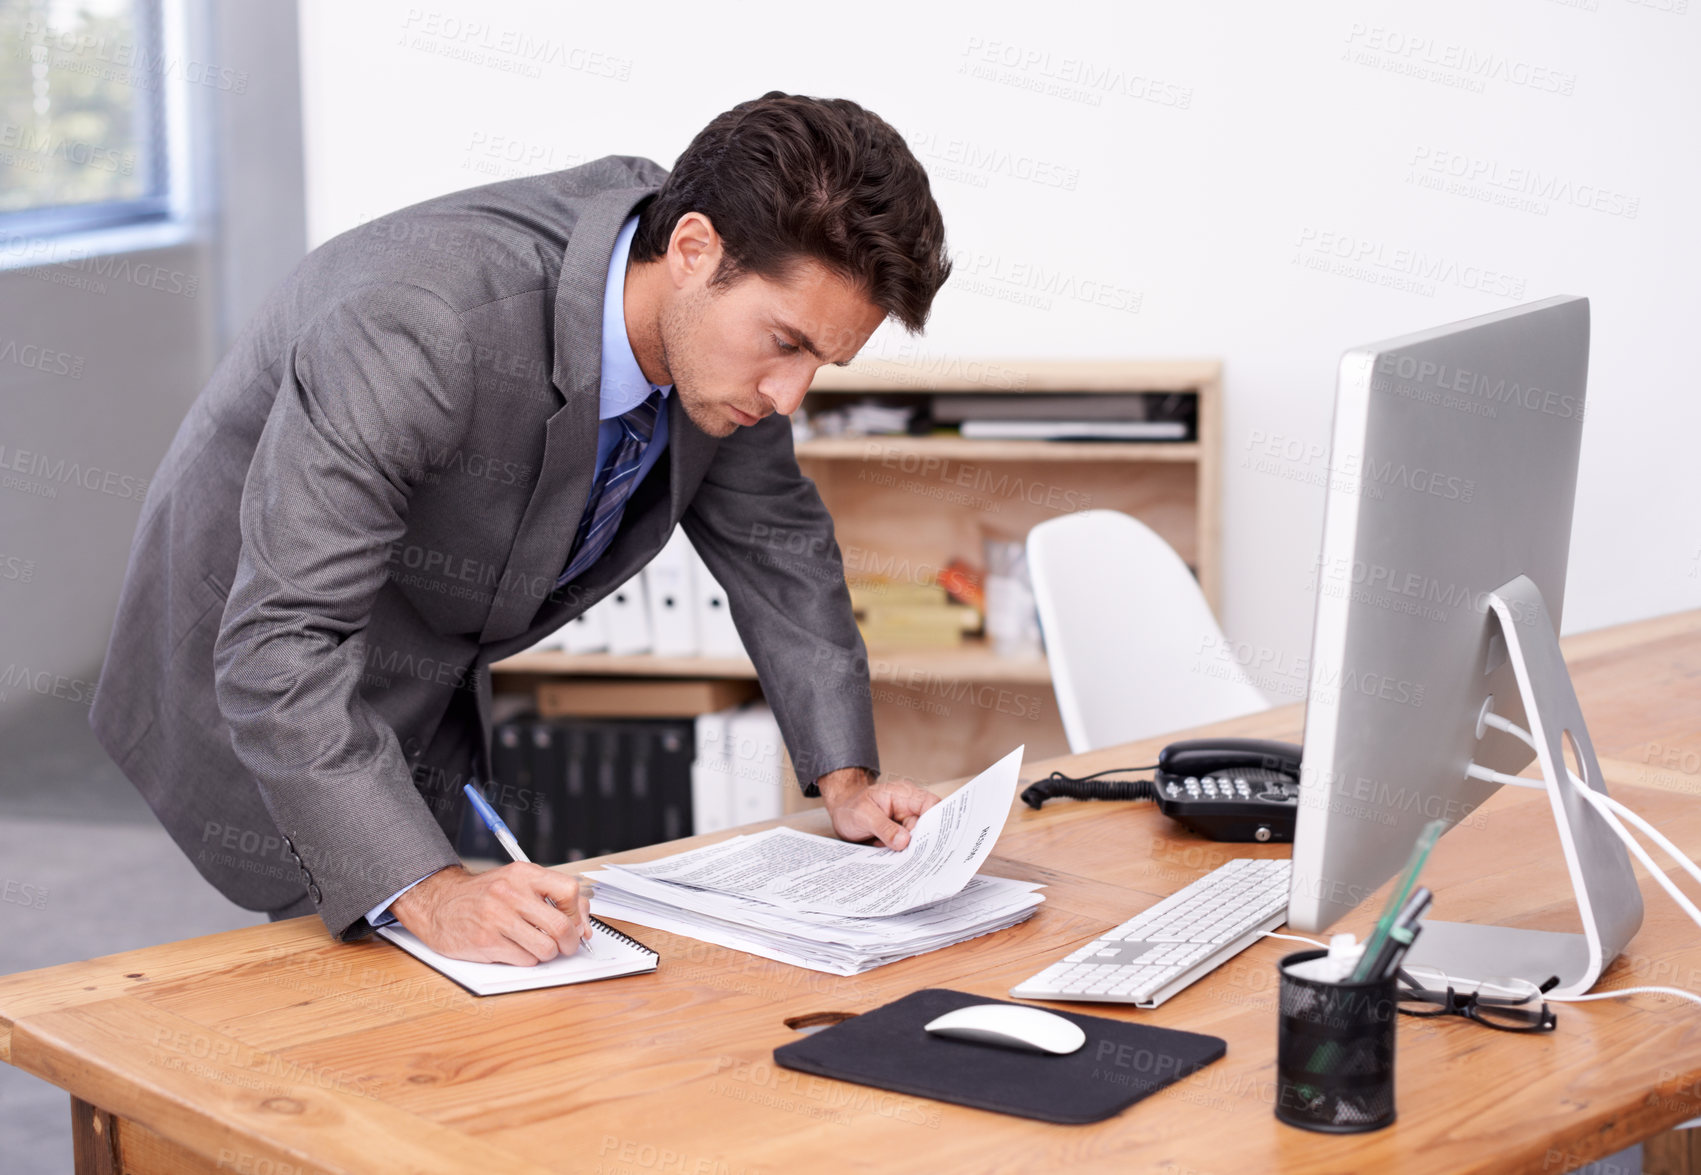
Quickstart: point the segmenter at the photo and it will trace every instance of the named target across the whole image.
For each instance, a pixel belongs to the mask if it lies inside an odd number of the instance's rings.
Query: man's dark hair
[[[748,273],[783,281],[799,261],[811,258],[862,290],[874,305],[915,334],[925,325],[933,298],[950,273],[942,221],[925,172],[894,127],[856,103],[845,99],[818,99],[772,91],[715,117],[692,141],[642,212],[629,257],[637,263],[662,258],[679,219],[693,210],[707,216],[721,238],[725,253],[709,285],[724,288]]]

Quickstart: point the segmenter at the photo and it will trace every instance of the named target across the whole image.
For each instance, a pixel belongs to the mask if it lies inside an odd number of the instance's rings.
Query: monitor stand
[[[1556,975],[1560,981],[1550,994],[1571,995],[1586,993],[1641,927],[1643,902],[1626,847],[1591,805],[1576,793],[1565,772],[1564,738],[1569,734],[1579,777],[1596,792],[1606,794],[1596,756],[1541,593],[1529,578],[1521,575],[1489,595],[1489,606],[1513,668],[1562,845],[1583,929],[1581,934],[1426,920],[1407,957],[1408,964],[1432,967],[1459,978],[1520,977],[1539,984]]]

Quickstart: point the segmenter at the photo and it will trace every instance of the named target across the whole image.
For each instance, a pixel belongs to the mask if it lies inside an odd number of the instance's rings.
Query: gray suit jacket
[[[668,450],[630,500],[613,544],[576,582],[555,590],[593,479],[598,421],[601,313],[607,267],[619,227],[667,173],[649,160],[611,156],[577,168],[455,192],[378,218],[330,240],[307,256],[245,328],[183,420],[145,499],[90,723],[99,739],[207,879],[243,907],[276,910],[308,893],[331,932],[348,939],[370,932],[363,913],[408,883],[457,859],[447,835],[467,780],[490,778],[490,663],[536,643],[639,571],[681,523],[723,586],[802,780],[848,765],[877,766],[866,665],[827,511],[793,456],[788,420],[777,414],[719,441],[698,430],[670,395]]]

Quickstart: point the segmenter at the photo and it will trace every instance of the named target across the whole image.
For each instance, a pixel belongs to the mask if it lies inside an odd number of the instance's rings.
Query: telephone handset
[[[1036,810],[1050,796],[1105,799],[1153,799],[1163,813],[1193,831],[1219,841],[1291,843],[1297,818],[1301,748],[1293,744],[1267,740],[1219,738],[1188,740],[1169,744],[1160,753],[1153,780],[1115,781],[1100,777],[1144,768],[1106,770],[1076,780],[1057,772],[1025,789],[1021,798]]]

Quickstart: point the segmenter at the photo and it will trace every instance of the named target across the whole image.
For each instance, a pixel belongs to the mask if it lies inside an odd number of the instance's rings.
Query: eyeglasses
[[[1497,1030],[1519,1032],[1544,1032],[1554,1030],[1558,1018],[1541,996],[1558,984],[1558,977],[1551,977],[1541,985],[1519,978],[1496,977],[1479,980],[1460,979],[1431,968],[1407,966],[1397,973],[1402,985],[1398,993],[1398,1010],[1403,1014],[1421,1017],[1460,1015]]]

